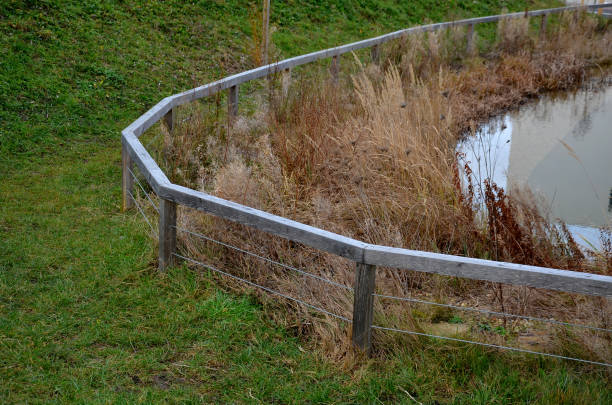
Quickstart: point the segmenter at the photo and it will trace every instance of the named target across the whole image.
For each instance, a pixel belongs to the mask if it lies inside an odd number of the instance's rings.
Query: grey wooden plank
[[[365,247],[364,263],[380,266],[392,267],[465,278],[519,285],[599,296],[612,297],[612,277],[586,273],[493,261],[404,249],[373,245]]]
[[[271,234],[356,261],[361,261],[363,257],[363,249],[366,244],[356,240],[265,212],[184,187],[174,184],[167,184],[162,186],[157,194],[162,198],[211,214],[264,231]]]
[[[126,130],[133,133],[137,138],[139,136],[158,121],[171,109],[175,106],[174,102],[174,95],[163,99],[133,122],[126,128]]]
[[[352,324],[352,343],[360,349],[369,353],[371,349],[372,323],[374,310],[373,306],[375,285],[376,267],[374,266],[361,263],[356,263],[356,268],[354,290],[353,321]]]
[[[176,250],[176,203],[164,199],[160,199],[159,226],[159,242],[158,253],[159,261],[158,265],[160,271],[164,272],[168,267],[173,265],[174,261],[174,254]]]
[[[606,3],[594,5],[590,5],[586,6],[588,11],[602,10],[605,12],[606,10],[604,9],[608,9],[612,10],[612,2],[606,2]]]
[[[597,9],[593,9],[588,11],[594,12],[596,10],[597,15],[603,16],[609,19],[612,15],[612,3],[606,3],[604,4],[599,4],[600,7]],[[603,3],[603,0],[599,0],[599,3]]]
[[[148,183],[157,194],[159,194],[160,186],[163,184],[169,184],[170,182],[163,171],[159,167],[155,161],[146,150],[135,135],[127,130],[122,131],[122,144],[129,154],[133,162],[136,164]]]

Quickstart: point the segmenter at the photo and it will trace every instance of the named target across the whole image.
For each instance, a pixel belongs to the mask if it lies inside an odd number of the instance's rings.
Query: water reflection
[[[511,193],[519,188],[527,187],[542,198],[543,209],[551,214],[552,218],[558,218],[571,225],[570,230],[588,243],[598,245],[599,231],[594,228],[611,224],[612,215],[612,111],[612,86],[598,91],[582,90],[572,93],[543,98],[514,112],[490,122],[458,146],[472,170],[476,184],[481,186],[483,180],[489,178]]]

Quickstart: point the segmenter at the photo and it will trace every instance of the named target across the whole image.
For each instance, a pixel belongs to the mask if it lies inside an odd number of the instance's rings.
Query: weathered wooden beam
[[[134,168],[132,160],[128,148],[130,147],[124,144],[122,147],[122,210],[126,211],[134,207],[134,202],[132,196],[129,194],[132,193],[133,195],[134,181],[131,171],[135,169]]]
[[[235,119],[238,115],[239,95],[239,85],[234,85],[229,88],[228,95],[228,115],[231,120]]]
[[[174,263],[174,254],[176,250],[176,203],[164,199],[160,199],[159,226],[159,270],[163,272]]]
[[[168,184],[161,187],[158,196],[185,206],[255,228],[273,235],[294,241],[327,252],[356,261],[362,261],[365,243],[343,236],[262,211],[175,184]]]
[[[360,263],[356,263],[356,268],[354,290],[353,322],[352,325],[352,342],[354,346],[367,353],[371,351],[371,343],[373,314],[374,310],[373,305],[373,297],[375,286],[376,266]]]
[[[373,265],[391,267],[472,279],[490,281],[599,296],[612,296],[612,277],[586,273],[546,268],[434,253],[366,244],[356,240],[248,207],[175,184],[162,184],[157,193],[161,198],[261,230],[265,232],[362,263]]]
[[[155,161],[133,133],[126,128],[122,133],[122,144],[129,155],[132,161],[139,169],[147,182],[152,188],[155,193],[159,195],[160,186],[163,184],[168,184],[170,183],[164,172],[159,167]]]
[[[124,133],[128,132],[132,134],[136,137],[138,137],[145,131],[160,120],[168,111],[179,104],[176,101],[176,96],[171,96],[163,99],[133,122],[121,132]]]
[[[591,295],[612,297],[612,277],[587,273],[502,262],[405,249],[381,246],[370,245],[365,248],[364,263],[380,266],[400,268],[417,271],[478,280],[483,280],[495,282]]]

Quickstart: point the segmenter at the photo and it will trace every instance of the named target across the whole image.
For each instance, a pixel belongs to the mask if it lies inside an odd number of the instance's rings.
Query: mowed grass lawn
[[[612,403],[606,370],[525,356],[513,356],[475,348],[429,342],[423,350],[401,351],[388,358],[369,361],[348,370],[329,361],[306,340],[299,340],[273,323],[254,298],[223,293],[212,276],[178,266],[163,276],[155,270],[155,244],[146,234],[146,225],[136,212],[120,213],[120,130],[162,97],[249,67],[250,3],[245,1],[3,1],[0,6],[0,403],[147,403],[158,402],[229,403],[414,403],[412,397],[423,403],[511,403],[538,401],[544,403]],[[434,0],[291,1],[273,2],[274,43],[286,57],[430,20],[440,21],[450,17],[493,14],[499,10],[500,1],[448,1],[442,6]],[[510,10],[524,9],[526,1],[505,1]]]

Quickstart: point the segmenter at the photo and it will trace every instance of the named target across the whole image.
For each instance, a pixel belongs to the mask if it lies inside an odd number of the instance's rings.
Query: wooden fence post
[[[163,272],[174,263],[174,255],[176,248],[176,203],[164,199],[160,199],[159,226],[159,270]]]
[[[339,72],[339,55],[336,55],[332,57],[332,59],[330,69],[330,70],[332,77],[332,81],[337,84]]]
[[[380,63],[380,50],[379,45],[375,45],[371,47],[371,58],[373,63],[378,64]]]
[[[229,88],[228,97],[228,115],[232,121],[238,114],[239,92],[238,85],[234,85]]]
[[[474,35],[474,30],[475,26],[474,24],[470,24],[468,29],[467,38],[467,43],[466,50],[469,55],[471,55],[473,51],[474,45],[473,41]]]
[[[540,39],[544,39],[546,36],[547,22],[548,16],[547,14],[543,14],[541,17],[540,32]]]
[[[373,318],[373,295],[375,286],[376,266],[360,263],[356,263],[356,269],[354,291],[353,323],[352,328],[352,339],[353,345],[369,354],[371,347],[372,324]]]
[[[168,131],[172,131],[174,126],[175,116],[175,114],[174,109],[171,109],[165,114],[164,119],[164,124],[165,124]]]
[[[600,16],[603,12],[603,8],[599,8],[597,12]],[[599,0],[599,4],[603,4],[604,2],[604,0]]]
[[[122,145],[122,210],[126,211],[134,207],[134,201],[130,193],[133,193],[134,185],[134,180],[131,172],[134,166],[130,155],[127,149],[126,145]]]
[[[282,83],[282,90],[283,98],[287,98],[289,88],[291,83],[291,69],[284,69],[282,72],[281,85]]]

